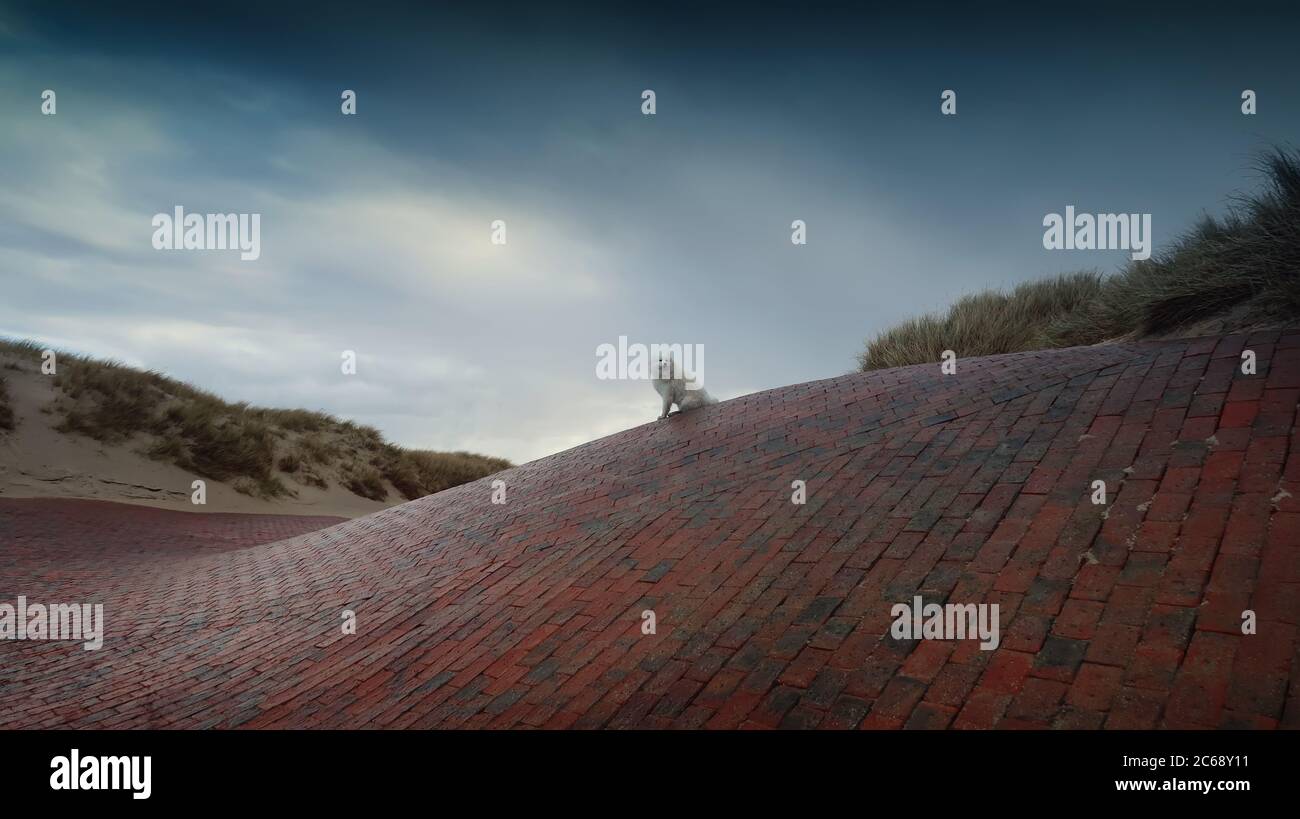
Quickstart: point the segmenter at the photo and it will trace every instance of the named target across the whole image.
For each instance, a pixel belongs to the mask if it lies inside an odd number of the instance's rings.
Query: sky
[[[165,372],[237,402],[324,410],[375,426],[404,447],[476,451],[524,462],[655,419],[661,406],[648,383],[596,378],[597,347],[626,335],[629,341],[704,345],[707,389],[720,399],[850,372],[865,340],[904,318],[943,308],[964,294],[1080,269],[1118,270],[1126,251],[1045,250],[1043,217],[1071,205],[1086,213],[1151,213],[1156,253],[1204,214],[1223,214],[1232,193],[1253,187],[1252,155],[1300,136],[1300,27],[1288,6],[1181,4],[1166,12],[1096,2],[1057,17],[1040,7],[990,12],[932,3],[906,13],[888,6],[651,4],[632,14],[607,7],[494,5],[460,13],[399,3],[276,3],[272,9],[219,6],[197,15],[186,4],[0,3],[0,333]],[[152,218],[180,206],[187,212],[260,214],[260,258],[242,262],[237,252],[155,250]],[[1242,89],[1256,91],[1258,113],[1241,114]],[[940,113],[943,90],[956,91],[956,116]],[[356,91],[356,115],[340,112],[342,90]],[[56,91],[56,114],[41,114],[43,90]],[[793,220],[806,223],[807,244],[791,243]],[[494,220],[506,223],[506,244],[491,243]],[[342,373],[343,351],[356,352],[356,374]],[[655,91],[655,114],[642,113],[643,90]]]

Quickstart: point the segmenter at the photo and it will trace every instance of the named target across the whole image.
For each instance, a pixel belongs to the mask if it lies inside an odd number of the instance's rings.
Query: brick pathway
[[[97,653],[74,644],[0,641],[0,727],[916,727],[1300,727],[1300,461],[1292,446],[1300,388],[1300,331],[1218,339],[1131,344],[961,360],[958,375],[943,377],[935,364],[843,377],[766,392],[645,425],[506,472],[507,504],[492,505],[490,478],[317,532],[262,546],[218,545],[178,527],[150,530],[149,544],[60,514],[36,520],[0,503],[0,603],[17,596],[105,602],[109,638]],[[975,641],[898,641],[889,636],[891,606],[918,594],[931,602],[998,603],[1002,645],[982,652]],[[1258,354],[1258,375],[1240,374],[1243,346]],[[1091,504],[1092,481],[1106,481],[1109,504]],[[341,634],[342,610],[357,612],[357,634]],[[1257,613],[1257,635],[1240,633],[1245,608]],[[789,502],[795,479],[807,483],[807,504]],[[643,635],[641,612],[655,611],[658,632]]]
[[[173,571],[173,560],[201,554],[212,554],[275,542],[347,521],[347,517],[188,512],[167,510],[137,505],[73,499],[0,499],[0,603],[13,603],[17,594],[33,595],[70,594],[99,598],[120,581],[116,578],[127,573],[133,578]]]

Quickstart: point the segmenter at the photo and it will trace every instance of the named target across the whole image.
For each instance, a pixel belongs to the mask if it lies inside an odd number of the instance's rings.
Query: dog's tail
[[[684,410],[697,408],[718,403],[717,399],[713,398],[704,388],[687,391],[684,400],[679,403],[679,407]]]

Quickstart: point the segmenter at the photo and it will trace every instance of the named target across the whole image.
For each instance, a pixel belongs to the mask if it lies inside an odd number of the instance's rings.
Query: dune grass
[[[1258,190],[1232,198],[1227,215],[1220,219],[1209,217],[1181,236],[1166,251],[1146,260],[1132,261],[1111,277],[1085,271],[1023,284],[1008,293],[988,291],[960,298],[946,313],[910,319],[871,338],[858,358],[861,371],[939,361],[944,349],[963,357],[1101,343],[1110,340],[1175,334],[1209,320],[1218,320],[1222,332],[1293,323],[1300,314],[1300,152],[1274,149],[1261,155],[1255,164],[1264,182]]]
[[[9,405],[9,399],[6,378],[0,374],[0,432],[12,431],[15,427],[15,419],[12,409]]]
[[[864,371],[940,360],[943,351],[951,349],[961,356],[982,356],[1054,346],[1049,330],[1055,321],[1062,320],[1100,296],[1104,281],[1099,273],[1081,272],[1018,285],[1012,292],[987,291],[962,297],[943,315],[930,314],[907,320],[874,338],[859,357],[860,368]]]
[[[295,495],[292,483],[324,489],[336,482],[360,496],[381,501],[389,498],[390,486],[409,501],[511,467],[507,460],[463,452],[448,453],[405,449],[387,442],[378,430],[317,411],[253,407],[245,403],[230,403],[213,394],[153,371],[141,371],[123,364],[60,352],[54,383],[60,391],[51,408],[62,417],[56,429],[111,444],[141,440],[146,456],[176,465],[199,476],[229,483],[244,494],[267,498]],[[0,339],[0,353],[39,363],[42,347],[30,341]],[[4,422],[6,404],[0,391],[0,427]]]

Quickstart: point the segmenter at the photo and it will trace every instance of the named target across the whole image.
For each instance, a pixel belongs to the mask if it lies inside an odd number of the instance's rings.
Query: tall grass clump
[[[385,448],[381,462],[383,474],[405,498],[412,499],[475,480],[510,467],[511,463],[505,460],[462,451],[449,453],[420,450],[405,450],[390,445]]]
[[[1148,260],[1131,262],[1118,274],[1107,279],[1099,298],[1074,315],[1058,318],[1046,331],[1052,347],[1090,344],[1122,336],[1141,337],[1175,332],[1179,329],[1209,319],[1226,319],[1228,330],[1292,320],[1300,313],[1300,154],[1274,149],[1259,157],[1255,167],[1265,182],[1258,191],[1233,197],[1228,214],[1219,220],[1209,216],[1177,239],[1169,250]]]
[[[1099,273],[1079,272],[1019,285],[1010,292],[986,291],[961,297],[945,314],[930,314],[907,320],[872,339],[859,357],[860,370],[865,371],[940,360],[943,351],[951,349],[964,356],[990,355],[1039,348],[1048,344],[1047,329],[1052,322],[1083,308],[1103,290],[1102,278]]]
[[[9,404],[9,398],[7,384],[4,376],[0,376],[0,431],[9,431],[15,429],[15,418],[11,407]]]
[[[1112,276],[1078,272],[1018,286],[1009,294],[991,291],[963,297],[944,314],[928,315],[902,322],[872,338],[858,358],[861,371],[938,361],[945,349],[969,356],[1081,345],[1178,333],[1215,321],[1214,333],[1295,323],[1300,313],[1300,152],[1275,148],[1260,155],[1255,166],[1264,183],[1252,193],[1234,195],[1224,218],[1206,217],[1151,259],[1132,261]]]

